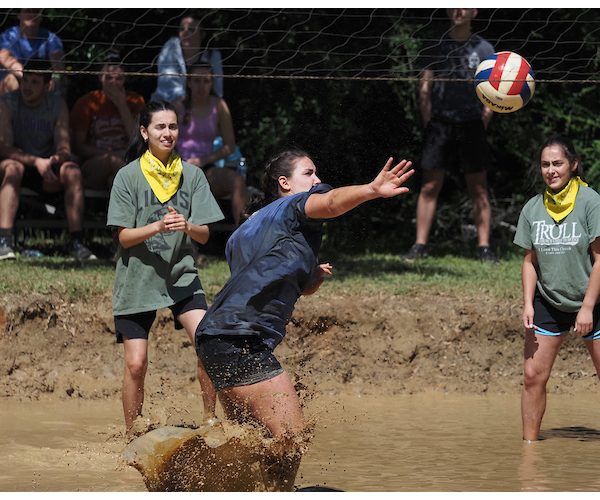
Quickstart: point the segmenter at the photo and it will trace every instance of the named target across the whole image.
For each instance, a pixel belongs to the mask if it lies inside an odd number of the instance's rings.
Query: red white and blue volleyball
[[[535,76],[530,64],[521,56],[513,52],[504,51],[497,53],[482,61],[478,67],[475,74],[476,93],[483,104],[495,112],[500,113],[509,113],[517,111],[526,105],[534,94],[535,88]]]

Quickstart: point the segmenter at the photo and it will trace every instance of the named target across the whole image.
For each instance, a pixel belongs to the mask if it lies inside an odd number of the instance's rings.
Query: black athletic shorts
[[[465,174],[485,172],[489,164],[489,151],[483,122],[479,120],[460,123],[447,122],[432,118],[427,125],[424,132],[422,157],[421,164],[423,170],[436,171],[461,172]]]
[[[36,167],[26,166],[23,176],[22,183],[22,187],[26,187],[38,193],[43,192],[43,183],[44,181]],[[60,164],[52,164],[52,170],[55,175],[60,178]]]
[[[196,351],[217,392],[230,387],[249,385],[271,379],[283,373],[283,369],[270,348],[256,336],[240,336],[234,335],[228,336],[196,335]]]
[[[127,315],[115,316],[115,332],[117,339],[117,343],[123,343],[123,337],[130,339],[139,338],[148,339],[150,329],[156,317],[156,310]],[[204,294],[196,294],[169,307],[173,313],[175,321],[175,328],[179,330],[184,328],[176,317],[191,310],[200,309],[206,311],[208,308],[205,296]]]
[[[534,324],[538,329],[534,332],[541,335],[556,336],[568,333],[575,322],[578,312],[564,312],[557,309],[545,299],[542,296],[537,289],[534,296]],[[581,338],[587,340],[594,340],[600,338],[600,304],[596,304],[593,311],[593,321],[594,325],[591,333]]]

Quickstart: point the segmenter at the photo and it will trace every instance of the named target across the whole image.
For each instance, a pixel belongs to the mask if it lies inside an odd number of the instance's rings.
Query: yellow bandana
[[[173,151],[170,156],[166,166],[157,158],[151,154],[149,150],[145,150],[147,151],[141,156],[140,161],[142,171],[145,177],[157,198],[161,203],[165,203],[177,192],[179,185],[182,169],[182,161],[177,152]]]
[[[574,176],[560,192],[554,193],[547,186],[544,195],[544,204],[549,214],[557,223],[566,218],[573,209],[580,184],[586,186],[588,185],[578,176]]]

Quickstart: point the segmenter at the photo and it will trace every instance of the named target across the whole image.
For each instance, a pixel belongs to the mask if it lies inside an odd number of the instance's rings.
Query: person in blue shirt
[[[57,35],[40,26],[42,21],[42,9],[21,9],[18,15],[19,25],[9,28],[0,34],[0,65],[9,71],[0,71],[0,95],[17,89],[23,74],[23,67],[30,59],[42,59],[51,61],[54,71],[64,71],[65,67],[63,62],[64,52],[62,41]],[[49,91],[60,91],[60,73],[55,73],[49,84]]]
[[[374,180],[367,184],[349,186],[333,189],[319,180],[314,163],[305,152],[293,150],[276,155],[266,166],[263,181],[264,196],[251,209],[257,208],[233,234],[227,244],[225,252],[232,274],[196,330],[196,345],[197,353],[211,380],[228,419],[242,421],[248,419],[261,423],[274,436],[301,431],[304,425],[301,405],[291,380],[274,355],[273,350],[282,340],[299,296],[316,292],[327,274],[331,274],[332,265],[317,263],[324,221],[340,216],[368,200],[390,197],[409,192],[403,184],[414,172],[411,161],[403,160],[393,167],[391,157]]]

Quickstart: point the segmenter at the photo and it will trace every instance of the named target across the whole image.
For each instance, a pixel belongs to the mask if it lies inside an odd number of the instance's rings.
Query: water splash
[[[302,456],[307,450],[307,444],[311,434],[308,430],[300,435],[275,438],[265,437],[260,429],[250,424],[242,425],[219,421],[214,425],[203,425],[196,429],[168,426],[158,427],[132,441],[123,451],[122,458],[141,473],[148,490],[155,492],[187,491],[234,492],[248,491],[259,492],[281,492],[294,491],[294,483]]]

